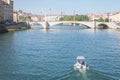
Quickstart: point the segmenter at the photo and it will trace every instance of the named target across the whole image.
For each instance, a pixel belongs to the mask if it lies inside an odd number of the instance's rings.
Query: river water
[[[102,29],[104,30],[81,29],[80,27],[76,26],[60,26],[62,25],[54,26],[48,30],[44,30],[40,28],[42,27],[38,25],[36,26],[32,26],[33,28],[29,30],[20,31],[5,33],[7,34],[0,34],[0,80],[120,80],[120,31],[118,30]],[[73,66],[76,61],[76,56],[81,55],[86,57],[86,61],[89,66],[90,69],[87,71],[82,73],[73,69]]]

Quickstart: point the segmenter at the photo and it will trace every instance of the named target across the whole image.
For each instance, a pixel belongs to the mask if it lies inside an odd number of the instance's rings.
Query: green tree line
[[[95,19],[96,22],[109,22],[109,19],[107,18],[103,19],[105,18],[100,17],[99,19]]]
[[[19,19],[19,21],[27,21],[31,20],[31,17],[29,16],[20,16]]]
[[[74,15],[70,16],[69,15],[67,16],[62,17],[61,16],[60,21],[75,21],[73,20],[78,21],[89,21],[89,17],[86,15],[78,15],[72,16]]]

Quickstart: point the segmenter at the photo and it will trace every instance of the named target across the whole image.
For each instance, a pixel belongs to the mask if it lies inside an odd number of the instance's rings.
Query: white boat
[[[74,65],[74,69],[77,70],[78,70],[82,71],[80,70],[85,71],[88,69],[89,69],[89,68],[86,63],[85,61],[85,57],[83,56],[78,56],[76,59],[76,63]]]

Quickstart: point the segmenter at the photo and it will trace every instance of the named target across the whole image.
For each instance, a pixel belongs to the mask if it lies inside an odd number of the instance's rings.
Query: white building
[[[45,21],[59,21],[62,16],[56,15],[46,15],[48,16],[44,16],[43,19]]]
[[[109,16],[109,18],[111,21],[120,22],[120,11],[114,14]]]
[[[31,18],[32,21],[40,21],[41,19],[42,18],[38,15],[32,15]]]

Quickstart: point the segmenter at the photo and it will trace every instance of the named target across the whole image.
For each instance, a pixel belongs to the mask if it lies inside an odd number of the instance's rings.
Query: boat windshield
[[[78,55],[77,60],[84,60],[86,58],[83,56],[79,56]]]

